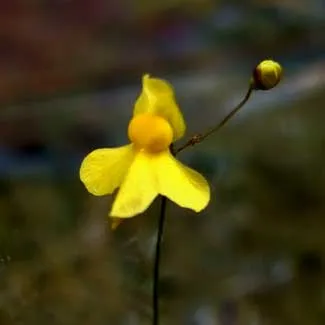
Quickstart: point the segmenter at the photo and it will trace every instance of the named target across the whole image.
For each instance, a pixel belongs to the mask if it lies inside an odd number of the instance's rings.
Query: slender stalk
[[[165,210],[166,212],[167,199],[164,195],[161,198],[161,204],[159,218],[158,222],[157,239],[156,245],[154,265],[153,282],[153,320],[152,325],[159,325],[159,271],[161,252],[161,247],[164,228],[164,224],[166,216]]]
[[[237,112],[246,104],[250,97],[254,89],[254,84],[252,81],[249,86],[249,88],[245,96],[239,104],[215,126],[208,130],[206,133],[202,134],[197,134],[193,136],[182,146],[176,150],[176,154],[188,147],[197,144],[201,142],[209,136],[214,133],[220,130]]]

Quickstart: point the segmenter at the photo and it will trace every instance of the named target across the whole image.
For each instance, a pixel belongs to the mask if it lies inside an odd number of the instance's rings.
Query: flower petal
[[[111,217],[126,218],[132,217],[145,211],[149,206],[158,194],[157,187],[157,183],[152,168],[152,160],[154,155],[141,151],[136,154],[135,158],[128,171],[113,204],[110,214]]]
[[[99,196],[112,193],[121,183],[126,174],[128,169],[133,161],[134,155],[133,145],[127,145],[116,148],[106,148],[94,150],[86,156],[81,165],[80,170],[80,178],[89,192],[95,195]]]
[[[186,127],[182,114],[176,102],[173,88],[167,81],[160,79],[152,78],[148,75],[144,75],[142,80],[143,84],[142,91],[135,104],[134,111],[134,115],[146,113],[150,113],[158,115],[165,118],[171,125],[173,129],[174,135],[174,141],[180,138],[184,135]]]
[[[207,205],[210,199],[210,190],[209,185],[205,178],[200,174],[192,169],[184,165],[175,158],[172,155],[168,150],[162,153],[154,160],[155,166],[154,166],[159,188],[159,193],[165,196],[183,208],[188,208],[198,212],[204,209]]]

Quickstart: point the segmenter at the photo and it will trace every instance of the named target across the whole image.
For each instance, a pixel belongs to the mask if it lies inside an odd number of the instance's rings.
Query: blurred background
[[[252,70],[261,59],[272,58],[282,63],[285,73],[283,82],[272,91],[254,93],[249,103],[224,129],[203,143],[181,154],[180,159],[203,173],[211,182],[212,202],[202,214],[196,214],[169,203],[161,269],[161,325],[315,325],[325,323],[325,127],[325,0],[1,0],[0,8],[0,324],[9,325],[65,324],[70,325],[130,325],[151,324],[152,265],[159,204],[158,199],[145,214],[122,224],[114,233],[110,229],[107,217],[112,197],[90,197],[79,180],[79,166],[84,155],[96,148],[122,145],[127,142],[126,127],[141,86],[141,78],[144,73],[167,79],[175,86],[178,101],[188,123],[188,136],[215,124],[245,95]]]

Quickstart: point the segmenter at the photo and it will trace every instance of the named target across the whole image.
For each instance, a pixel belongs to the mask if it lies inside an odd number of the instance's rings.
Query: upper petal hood
[[[173,129],[174,135],[174,141],[180,138],[184,135],[186,128],[185,122],[181,112],[176,102],[175,97],[174,91],[172,87],[167,81],[160,79],[152,78],[148,75],[144,75],[142,80],[143,84],[142,91],[140,95],[136,101],[134,109],[134,115],[145,113],[149,113],[156,114],[160,116],[165,118],[171,125]]]

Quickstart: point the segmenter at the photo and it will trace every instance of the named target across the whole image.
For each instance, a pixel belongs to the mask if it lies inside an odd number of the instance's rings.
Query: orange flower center
[[[167,120],[159,116],[148,113],[137,115],[130,121],[128,128],[128,135],[131,142],[135,144],[138,149],[144,149],[150,152],[160,152],[168,148],[172,142],[173,136],[173,131],[170,125]]]

